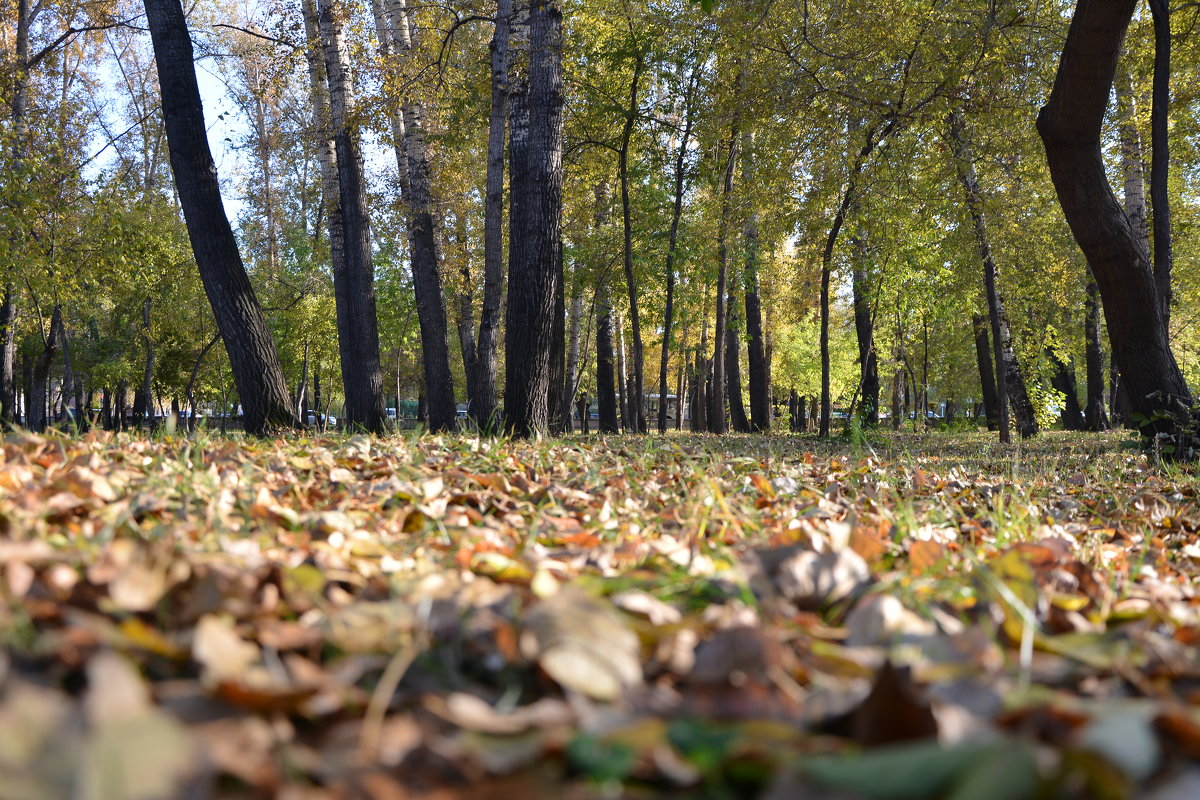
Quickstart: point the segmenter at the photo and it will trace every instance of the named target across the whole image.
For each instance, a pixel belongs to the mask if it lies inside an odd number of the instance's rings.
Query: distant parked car
[[[390,407],[386,409],[386,415],[389,420],[395,420],[397,417],[397,412],[396,408]]]
[[[332,415],[326,415],[319,412],[309,411],[306,420],[306,425],[313,426],[336,427],[337,423],[337,418]]]

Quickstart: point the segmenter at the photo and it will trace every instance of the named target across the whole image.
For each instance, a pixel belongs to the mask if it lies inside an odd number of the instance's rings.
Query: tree
[[[318,0],[318,26],[321,33],[330,105],[330,119],[336,164],[339,213],[343,254],[340,264],[335,263],[334,280],[346,421],[350,427],[377,433],[382,431],[385,416],[381,377],[371,240],[363,160],[356,123],[354,90],[345,48],[344,33],[346,9],[341,0]]]
[[[562,254],[561,250],[563,98],[562,69],[562,13],[556,0],[533,0],[529,9],[525,78],[513,86],[510,109],[510,242],[506,320],[505,427],[515,435],[527,436],[544,431],[549,423],[549,391],[557,293],[562,280]]]
[[[153,43],[162,97],[162,110],[176,186],[201,278],[221,334],[242,404],[246,431],[259,436],[296,423],[275,343],[247,275],[220,196],[215,165],[209,149],[193,58],[193,50],[181,3],[177,0],[144,0]]]
[[[1180,419],[1189,412],[1191,395],[1173,355],[1150,258],[1113,193],[1106,174],[1102,148],[1101,130],[1125,33],[1136,6],[1135,0],[1079,0],[1068,31],[1052,92],[1037,121],[1053,183],[1071,231],[1092,268],[1101,295],[1113,353],[1128,388],[1132,408],[1145,419],[1144,435],[1179,433]]]

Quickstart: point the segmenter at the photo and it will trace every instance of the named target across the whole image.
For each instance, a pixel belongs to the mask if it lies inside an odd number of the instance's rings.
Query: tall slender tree
[[[526,80],[514,82],[510,104],[510,242],[506,320],[505,428],[523,437],[544,431],[549,423],[548,406],[557,291],[561,282],[562,149],[563,135],[562,14],[558,0],[531,0],[528,21],[528,43],[522,58]]]
[[[192,45],[180,0],[144,0],[161,89],[161,105],[178,196],[183,211],[197,266],[227,351],[229,362],[242,404],[246,431],[259,435],[297,423],[273,339],[242,261],[220,194],[216,167],[209,148],[193,58]]]
[[[355,120],[355,97],[344,33],[348,12],[343,0],[317,0],[318,18],[329,90],[332,132],[336,156],[343,253],[342,269],[334,271],[334,281],[346,421],[350,427],[378,433],[382,430],[385,417],[376,310],[370,225],[367,207],[367,189],[359,134]]]

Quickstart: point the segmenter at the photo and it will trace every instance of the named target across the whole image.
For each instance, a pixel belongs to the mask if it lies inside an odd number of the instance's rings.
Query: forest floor
[[[0,484],[0,797],[188,798],[719,797],[1011,800],[1040,797],[1181,799],[1200,797],[1200,509],[1195,472],[1152,463],[1119,435],[1050,434],[1007,448],[983,434],[884,434],[874,441],[822,442],[809,437],[580,437],[533,443],[452,437],[243,440],[12,435],[3,440]]]

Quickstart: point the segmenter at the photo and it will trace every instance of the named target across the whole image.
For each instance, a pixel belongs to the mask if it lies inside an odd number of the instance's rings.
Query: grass
[[[0,784],[30,786],[29,797],[92,790],[119,761],[133,772],[120,780],[243,797],[288,790],[322,797],[494,789],[534,796],[753,794],[781,784],[793,794],[835,792],[851,798],[957,796],[967,773],[996,756],[978,736],[1042,749],[1009,772],[1047,796],[1088,797],[1102,777],[1117,798],[1173,781],[1200,751],[1195,687],[1200,684],[1200,617],[1194,607],[1200,516],[1193,467],[1160,464],[1124,445],[1129,436],[1050,433],[1006,447],[984,433],[871,433],[824,441],[808,436],[579,436],[529,442],[461,436],[324,436],[254,442],[200,431],[192,436],[9,436],[0,469],[0,721],[26,720],[20,754],[0,757]],[[903,775],[855,782],[889,746],[939,765],[946,779],[903,795]],[[165,743],[157,760],[115,747],[98,774],[85,759],[103,741],[143,741]],[[1108,744],[1130,737],[1147,742],[1147,770]],[[1133,702],[1117,733],[1107,714]],[[39,747],[58,736],[76,749]]]

